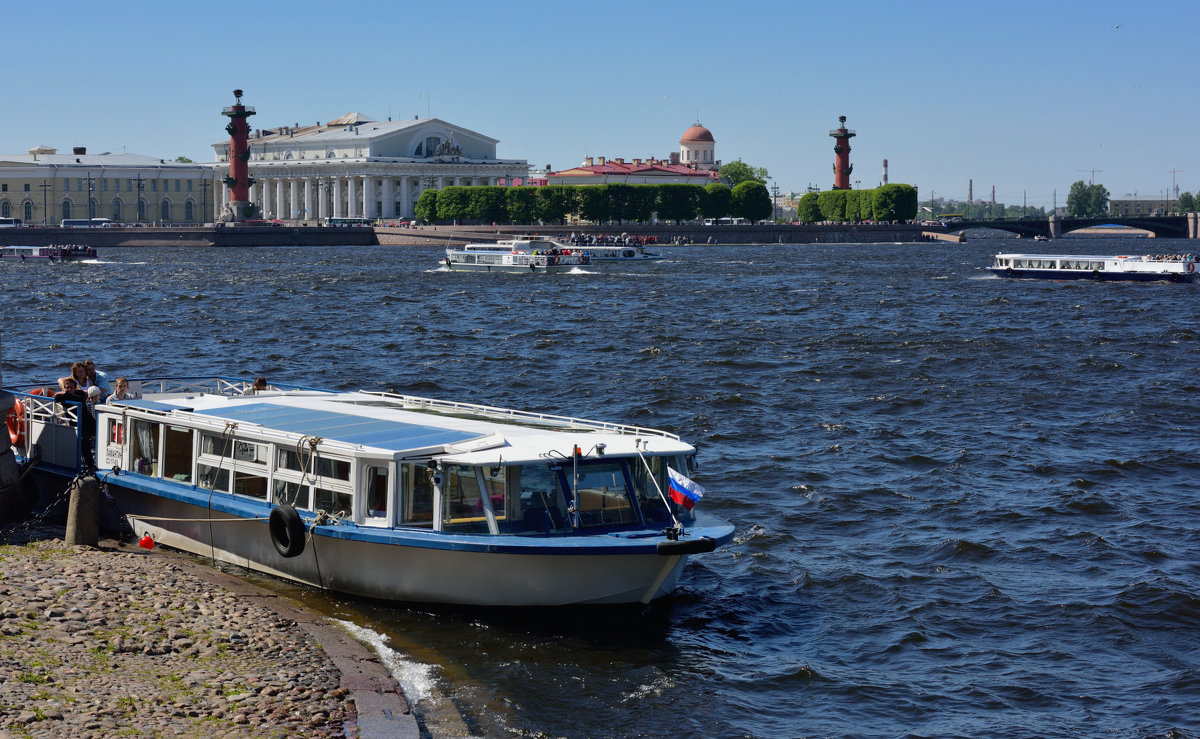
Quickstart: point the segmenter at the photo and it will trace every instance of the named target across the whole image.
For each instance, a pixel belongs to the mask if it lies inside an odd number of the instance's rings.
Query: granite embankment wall
[[[573,233],[615,236],[623,235],[653,237],[661,244],[681,242],[698,244],[839,243],[879,243],[928,241],[941,236],[919,225],[897,224],[748,226],[652,225],[631,225],[608,226],[427,226],[411,228],[376,228],[379,243],[397,245],[459,244],[474,241],[484,241],[508,238],[515,234],[534,234],[548,236],[568,236]]]
[[[280,246],[370,245],[378,243],[372,228],[324,227],[231,226],[227,227],[134,227],[78,229],[51,227],[0,229],[0,245],[21,245],[38,246],[54,244],[84,244],[99,248],[122,247],[203,246]]]
[[[898,224],[747,226],[724,226],[708,227],[693,225],[659,225],[575,226],[423,226],[399,228],[240,226],[210,227],[133,227],[86,229],[67,229],[56,227],[0,229],[0,245],[84,244],[99,248],[184,246],[197,247],[370,245],[417,246],[449,245],[502,239],[521,234],[567,237],[574,232],[592,235],[653,237],[659,244],[682,243],[706,244],[833,243],[881,243],[926,241],[946,237],[918,225]]]

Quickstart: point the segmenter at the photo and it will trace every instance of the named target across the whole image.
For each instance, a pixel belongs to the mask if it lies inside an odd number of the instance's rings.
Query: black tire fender
[[[285,558],[291,558],[299,555],[304,551],[306,530],[303,520],[293,507],[285,504],[271,510],[269,518],[269,531],[272,542],[279,554]]]

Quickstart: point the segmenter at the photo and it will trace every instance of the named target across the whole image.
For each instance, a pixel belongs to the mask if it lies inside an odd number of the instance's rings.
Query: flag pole
[[[683,529],[673,513],[670,504],[657,481],[647,462],[642,454],[640,446],[640,439],[635,439],[635,450],[643,463],[650,479],[667,509],[675,529],[682,533]]]

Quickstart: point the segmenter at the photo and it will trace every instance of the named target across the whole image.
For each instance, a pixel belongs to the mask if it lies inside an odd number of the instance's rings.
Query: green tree
[[[1088,185],[1081,179],[1072,184],[1067,197],[1067,215],[1081,217],[1094,217],[1104,215],[1107,211],[1109,193],[1103,185]]]
[[[911,185],[896,183],[891,183],[873,190],[873,217],[875,221],[894,222],[901,222],[909,220],[915,217],[918,206],[918,193]]]
[[[608,201],[608,218],[621,223],[631,219],[632,206],[635,190],[635,186],[619,183],[602,185]]]
[[[610,194],[605,185],[591,185],[578,187],[579,208],[578,212],[581,219],[600,224],[611,219],[611,205]]]
[[[656,185],[632,185],[631,189],[626,216],[631,221],[642,223],[652,221],[656,206],[658,194]]]
[[[536,220],[536,204],[537,192],[536,188],[528,186],[510,187],[505,189],[505,202],[509,218],[515,223],[531,223]]]
[[[537,189],[537,210],[538,218],[544,222],[551,222],[564,223],[567,215],[575,212],[578,207],[578,196],[575,187],[563,185],[548,185]]]
[[[438,191],[434,189],[426,189],[420,196],[414,208],[414,214],[417,219],[426,223],[431,223],[437,220],[438,216],[437,206],[438,198]]]
[[[704,191],[699,185],[683,184],[666,184],[656,186],[658,191],[656,210],[661,220],[680,222],[684,220],[690,220],[696,218]]]
[[[1178,196],[1176,207],[1176,211],[1180,213],[1188,213],[1197,211],[1197,201],[1193,195],[1185,191]]]
[[[719,171],[720,176],[729,183],[730,187],[734,187],[746,181],[754,181],[765,185],[770,175],[765,168],[754,167],[745,163],[739,159],[723,165]]]
[[[182,155],[177,157],[174,161],[177,163],[193,163],[193,160],[185,156]]]
[[[474,186],[467,188],[469,201],[466,218],[479,223],[499,223],[508,220],[504,190],[508,188],[496,186]]]
[[[437,218],[441,221],[451,221],[462,222],[470,218],[470,192],[472,188],[461,186],[448,186],[439,190],[437,198]]]
[[[711,183],[704,188],[704,196],[701,201],[700,214],[706,218],[718,218],[727,216],[730,211],[731,195],[732,191],[728,186],[722,183]]]
[[[731,210],[733,215],[744,218],[753,223],[771,217],[773,210],[773,205],[767,189],[763,183],[755,181],[747,181],[735,186],[731,192]]]
[[[819,193],[818,199],[819,209],[823,220],[839,222],[846,220],[846,194],[847,190],[830,190]]]
[[[797,219],[804,223],[812,223],[822,219],[819,203],[819,194],[815,192],[809,192],[800,198],[797,204]]]

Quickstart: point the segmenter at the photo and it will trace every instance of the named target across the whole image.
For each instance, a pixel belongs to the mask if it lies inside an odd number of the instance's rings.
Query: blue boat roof
[[[231,407],[199,410],[195,413],[254,423],[269,428],[353,444],[403,451],[453,444],[480,437],[479,433],[367,417],[331,411],[263,403],[253,403]]]

